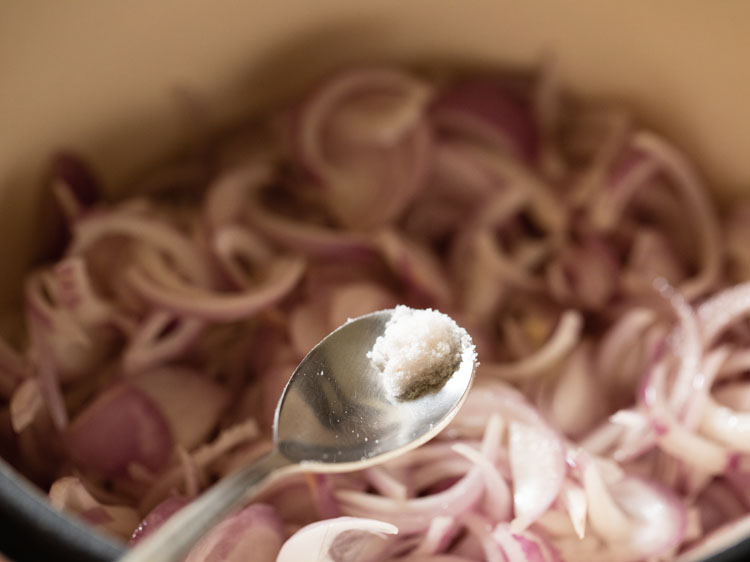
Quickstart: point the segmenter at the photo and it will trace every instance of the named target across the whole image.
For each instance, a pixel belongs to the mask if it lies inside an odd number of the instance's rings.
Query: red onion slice
[[[128,278],[134,289],[145,298],[160,307],[178,314],[206,320],[229,321],[245,318],[273,305],[286,296],[295,286],[304,272],[305,262],[301,258],[293,257],[277,258],[270,268],[262,285],[238,294],[211,293],[184,285],[176,285],[180,282],[175,277],[172,287],[164,286],[151,280],[142,272],[135,270],[129,272]]]
[[[284,533],[281,520],[273,508],[266,505],[256,504],[248,507],[220,523],[193,548],[188,555],[184,562],[245,562],[251,552],[253,562],[275,562],[282,546]]]
[[[341,225],[364,230],[398,217],[422,186],[426,177],[430,135],[421,118],[430,91],[424,83],[406,74],[387,69],[360,69],[341,73],[328,80],[305,103],[298,117],[298,146],[300,160],[324,187],[321,193],[329,210]],[[361,125],[374,119],[381,121],[378,126],[363,129]]]
[[[485,493],[484,510],[496,521],[509,521],[512,517],[513,503],[510,488],[496,466],[478,451],[467,445],[459,443],[453,446],[454,450],[472,462],[481,469],[485,482]]]
[[[449,305],[452,299],[452,290],[446,279],[446,275],[436,257],[425,248],[393,229],[384,229],[377,234],[375,239],[386,260],[396,275],[404,281],[409,288],[413,289],[427,297],[432,304],[437,307],[444,307]]]
[[[697,276],[684,282],[680,287],[680,291],[688,298],[703,294],[717,283],[720,277],[723,252],[720,240],[720,230],[715,216],[711,211],[712,206],[706,190],[690,162],[675,148],[663,139],[651,133],[639,132],[633,136],[632,145],[637,150],[642,151],[658,162],[664,171],[672,177],[685,198],[689,212],[694,220],[701,265],[701,269]]]
[[[53,277],[46,272],[37,272],[27,278],[25,290],[26,306],[30,335],[34,344],[33,348],[36,354],[37,369],[46,376],[47,371],[54,371],[53,379],[65,382],[82,377],[98,367],[110,349],[111,335],[103,323],[104,317],[87,318],[77,314],[58,301],[60,289]],[[43,377],[40,381],[45,385],[50,382]],[[46,368],[41,371],[42,363]]]
[[[169,424],[176,443],[189,450],[204,442],[210,433],[216,426],[230,399],[228,391],[220,385],[209,379],[205,375],[188,369],[175,367],[166,367],[146,372],[130,378],[129,382],[144,393],[159,407]]]
[[[211,286],[211,276],[204,258],[185,235],[163,221],[121,211],[110,211],[88,216],[77,223],[71,245],[68,249],[68,254],[74,256],[82,254],[97,242],[108,237],[123,236],[138,241],[163,253],[173,260],[178,271],[200,286]]]
[[[698,309],[698,315],[704,340],[706,346],[710,346],[723,331],[740,319],[750,314],[750,281],[724,290],[712,296],[701,304]]]
[[[65,438],[71,460],[78,466],[102,476],[112,478],[125,478],[131,465],[140,465],[153,472],[157,472],[165,468],[173,453],[174,442],[168,421],[155,402],[142,391],[128,384],[120,383],[101,393],[68,427]]]
[[[403,533],[422,532],[428,528],[431,520],[440,515],[455,515],[469,511],[479,500],[484,487],[479,469],[472,469],[466,474],[465,464],[459,473],[465,475],[445,491],[422,497],[401,501],[395,501],[379,496],[344,490],[336,491],[336,497],[344,513],[356,517],[376,517],[380,520],[393,524]]]
[[[371,241],[361,234],[306,223],[291,219],[263,208],[258,201],[251,201],[248,211],[248,218],[253,227],[278,244],[289,249],[306,255],[323,258],[354,259],[363,259],[373,256],[375,252]]]
[[[462,81],[443,92],[434,103],[433,120],[439,128],[453,135],[457,135],[491,144],[495,148],[513,153],[525,161],[532,162],[535,158],[539,149],[538,133],[529,104],[514,94],[502,83],[486,79],[476,79]]]
[[[547,342],[538,350],[531,355],[513,363],[507,364],[487,364],[483,366],[483,372],[496,377],[507,380],[520,380],[540,376],[563,360],[566,356],[578,343],[583,326],[583,319],[580,313],[574,310],[569,310],[562,315],[557,327]]]
[[[540,536],[530,531],[521,533],[513,532],[511,525],[503,524],[499,524],[492,533],[493,538],[502,549],[504,555],[504,559],[508,561],[531,562],[563,562],[555,549],[544,539]]]
[[[280,551],[276,562],[293,562],[313,558],[320,562],[373,562],[381,558],[388,546],[387,535],[395,535],[400,531],[396,526],[382,521],[352,517],[340,517],[311,524],[299,530],[286,541]]]
[[[668,555],[681,545],[686,530],[687,522],[686,510],[681,500],[670,491],[659,487],[652,483],[633,477],[627,477],[611,487],[613,495],[620,506],[636,524],[634,531],[627,543],[622,546],[623,550],[633,552],[633,559],[651,558]]]
[[[483,490],[483,482],[480,469],[476,467],[467,471],[463,465],[457,473],[463,475],[442,491],[421,497],[413,498],[403,501],[397,501],[357,491],[339,490],[336,494],[343,512],[351,516],[366,517],[376,517],[380,520],[395,524],[401,533],[423,532],[428,529],[432,518],[443,515],[458,516],[471,510],[481,498]],[[483,455],[491,459],[496,455],[500,444],[497,423],[492,423],[488,427],[483,438],[481,449]],[[427,467],[433,474],[440,471],[445,462],[438,462],[433,466]],[[416,489],[422,488],[415,484]],[[413,480],[417,480],[416,474]]]
[[[202,332],[205,325],[203,321],[191,318],[182,318],[161,310],[152,313],[143,321],[123,352],[121,361],[123,372],[127,375],[132,375],[159,366],[168,360],[176,358],[183,354]]]
[[[590,310],[598,310],[605,306],[613,296],[618,286],[619,267],[611,253],[611,249],[606,246],[603,242],[595,238],[591,238],[578,245],[571,245],[563,252],[558,261],[553,262],[548,268],[547,273],[551,293],[561,302],[578,304],[582,308]]]
[[[457,526],[455,518],[450,516],[438,516],[433,519],[419,544],[412,552],[412,556],[420,554],[425,555],[437,554],[446,550],[450,543],[455,537],[457,530]]]
[[[562,491],[562,503],[569,516],[575,532],[579,539],[583,539],[586,531],[586,524],[588,513],[588,503],[584,489],[580,486],[569,480],[565,482]]]
[[[270,166],[260,162],[253,162],[235,170],[225,173],[218,178],[208,187],[204,203],[204,217],[212,232],[231,224],[239,222],[244,218],[244,211],[252,195],[262,186],[270,182],[273,176]]]
[[[742,413],[718,404],[710,398],[704,407],[703,414],[700,424],[700,429],[702,433],[738,451],[750,453],[750,413]]]
[[[509,426],[509,455],[513,486],[513,501],[515,517],[512,523],[514,531],[519,532],[524,530],[546,511],[559,494],[566,474],[564,451],[561,442],[554,434],[537,426],[528,425],[513,421]]]
[[[732,467],[734,456],[730,450],[704,438],[681,425],[670,411],[666,402],[665,392],[666,364],[660,363],[652,368],[644,386],[644,398],[659,447],[670,454],[684,462],[689,466],[693,466],[709,474],[720,474]]]
[[[606,395],[593,365],[592,348],[584,342],[573,351],[560,369],[559,373],[547,383],[549,387],[542,399],[541,406],[551,424],[565,435],[579,437],[592,429],[597,422],[607,415],[607,402],[601,398]]]
[[[139,515],[135,509],[121,505],[104,505],[95,499],[78,478],[68,476],[56,480],[52,485],[49,491],[50,504],[56,509],[75,514],[94,527],[121,538],[129,537],[139,522]]]
[[[36,378],[29,378],[22,382],[14,392],[10,401],[10,418],[13,429],[16,433],[20,433],[30,425],[42,410],[44,405],[44,401],[39,383]]]
[[[468,513],[463,517],[463,521],[469,533],[473,534],[479,543],[483,551],[483,557],[486,562],[505,562],[507,559],[503,550],[493,536],[491,523],[480,515],[473,513]],[[515,558],[520,561],[524,558]]]
[[[476,558],[468,558],[465,556],[459,556],[455,554],[411,554],[398,559],[398,562],[476,562]]]

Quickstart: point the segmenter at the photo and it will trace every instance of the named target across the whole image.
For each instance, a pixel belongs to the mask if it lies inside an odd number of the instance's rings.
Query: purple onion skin
[[[530,163],[536,160],[539,150],[539,132],[535,122],[530,104],[515,93],[500,81],[487,78],[476,78],[461,82],[443,93],[435,102],[433,110],[459,112],[485,123],[504,136],[516,146],[520,156]]]
[[[56,181],[61,181],[67,184],[75,197],[83,208],[91,207],[101,200],[103,192],[101,184],[96,174],[83,158],[71,150],[63,149],[52,157],[48,171],[43,181],[47,190],[43,191],[44,195],[41,206],[42,219],[40,223],[44,231],[40,237],[39,247],[35,252],[35,263],[46,263],[54,261],[62,257],[70,241],[70,229],[57,202],[49,190]]]

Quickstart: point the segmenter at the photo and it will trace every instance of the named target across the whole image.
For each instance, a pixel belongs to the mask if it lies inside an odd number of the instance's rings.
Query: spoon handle
[[[191,548],[212,528],[225,517],[248,502],[264,485],[282,474],[281,468],[292,466],[289,460],[274,450],[250,465],[239,470],[220,481],[169,519],[160,528],[120,559],[120,562],[181,562]]]

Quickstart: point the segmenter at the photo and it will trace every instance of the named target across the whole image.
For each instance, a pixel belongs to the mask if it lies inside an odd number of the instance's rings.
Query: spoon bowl
[[[384,331],[394,309],[372,313],[349,321],[331,333],[309,352],[295,370],[285,388],[276,409],[273,432],[274,448],[269,454],[223,479],[172,517],[160,528],[122,558],[120,562],[179,562],[196,542],[224,517],[247,503],[268,483],[292,472],[338,472],[360,470],[388,460],[424,443],[441,431],[455,415],[467,396],[475,373],[476,357],[473,345],[467,340],[461,351],[461,361],[452,375],[440,385],[414,398],[402,399],[391,396],[384,386],[381,373],[371,364],[367,354]]]
[[[277,407],[274,423],[274,439],[280,453],[292,462],[305,464],[307,470],[325,472],[359,470],[364,464],[380,463],[428,441],[449,423],[466,397],[474,374],[474,347],[464,348],[458,370],[438,388],[412,399],[397,399],[390,396],[382,382],[382,376],[367,358],[366,353],[384,331],[393,311],[385,310],[372,313],[350,321],[331,333],[309,352],[296,369],[285,389]]]

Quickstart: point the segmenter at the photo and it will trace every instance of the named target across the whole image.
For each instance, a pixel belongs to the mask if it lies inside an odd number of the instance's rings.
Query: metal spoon
[[[303,359],[289,380],[276,409],[273,432],[274,447],[271,452],[253,464],[226,477],[167,521],[162,527],[123,557],[120,562],[179,562],[199,539],[228,514],[248,503],[257,492],[271,481],[294,472],[337,472],[361,470],[399,455],[428,441],[449,423],[466,397],[474,376],[475,354],[472,345],[463,349],[461,362],[455,372],[440,388],[410,400],[395,400],[387,394],[376,371],[365,355],[382,333],[394,310],[384,310],[360,317],[345,324],[327,336]]]

